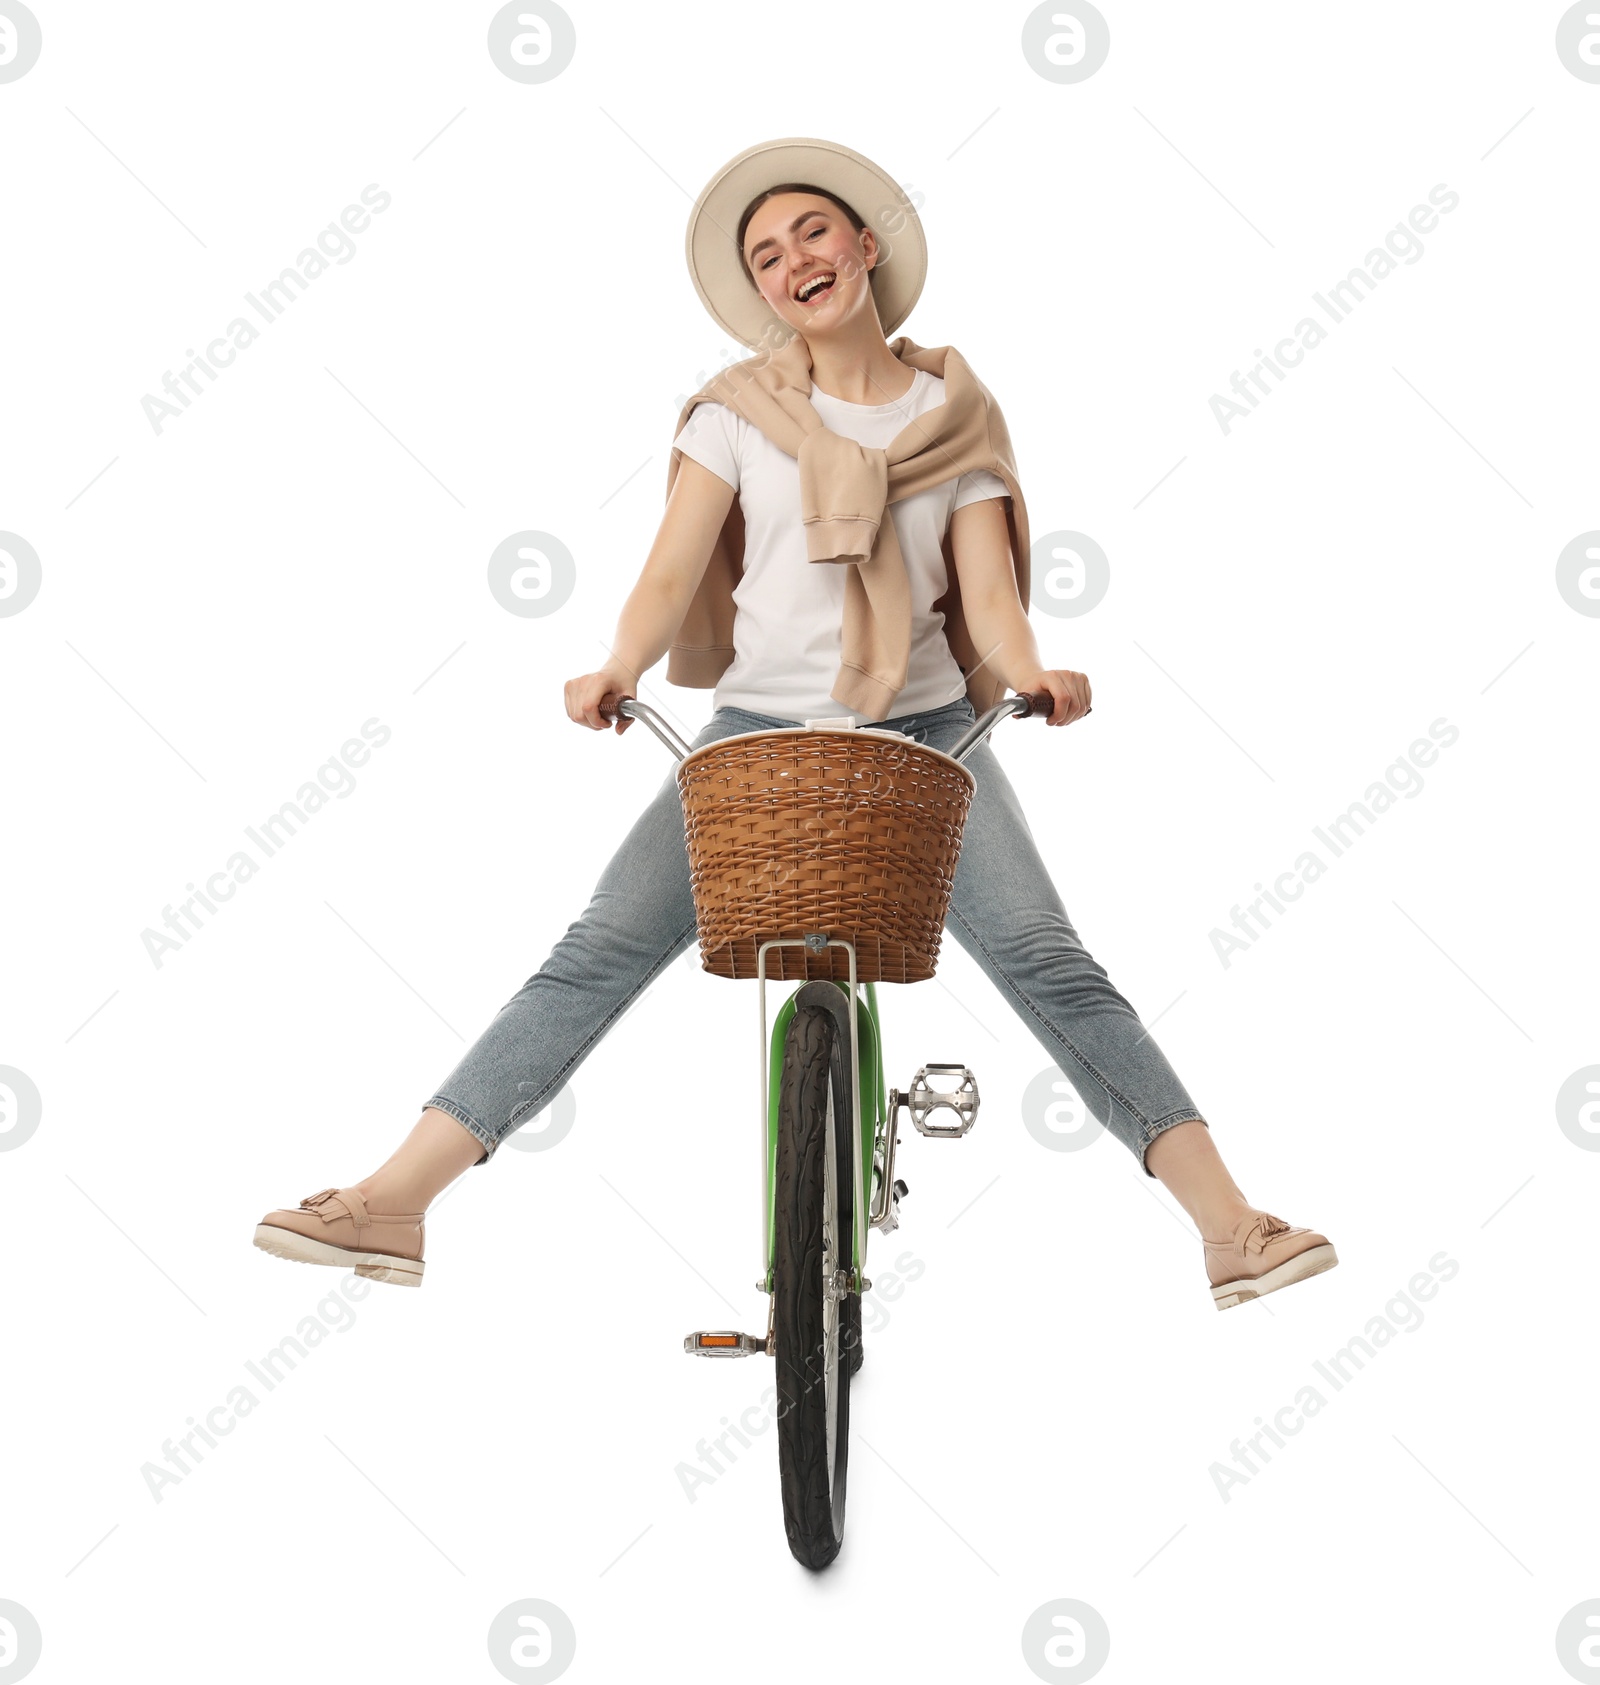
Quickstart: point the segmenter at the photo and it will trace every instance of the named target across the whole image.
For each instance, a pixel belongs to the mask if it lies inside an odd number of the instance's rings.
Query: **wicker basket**
[[[933,977],[974,780],[964,765],[897,732],[797,727],[740,734],[707,745],[684,758],[678,770],[703,970],[734,979],[755,979],[759,942],[820,932],[855,943],[858,981],[911,982]],[[766,975],[776,980],[849,979],[849,955],[841,946],[814,953],[798,944],[769,950]]]

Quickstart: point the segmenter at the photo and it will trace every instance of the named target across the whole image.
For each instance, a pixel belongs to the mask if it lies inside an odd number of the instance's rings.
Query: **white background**
[[[1592,1548],[1592,1214],[1600,1163],[1557,1127],[1555,1094],[1596,1048],[1593,724],[1597,622],[1561,599],[1556,555],[1597,525],[1592,169],[1600,93],[1556,56],[1558,6],[1109,4],[1110,58],[1085,82],[1050,82],[1023,56],[1023,8],[571,5],[577,54],[542,85],[502,75],[485,46],[492,6],[141,7],[39,4],[43,55],[0,95],[8,216],[1,524],[39,552],[43,588],[0,632],[8,823],[0,1057],[42,1093],[38,1132],[0,1160],[8,1450],[0,1591],[41,1623],[39,1678],[490,1680],[489,1622],[518,1598],[559,1604],[578,1632],[573,1677],[1030,1679],[1019,1638],[1041,1603],[1076,1597],[1109,1624],[1108,1680],[1558,1679],[1557,1622],[1600,1589]],[[582,909],[603,862],[670,767],[653,738],[574,729],[562,682],[597,665],[661,517],[670,435],[684,396],[739,355],[698,304],[681,255],[693,195],[734,152],[784,134],[842,140],[920,194],[932,268],[904,333],[960,349],[1006,411],[1034,534],[1086,532],[1110,558],[1106,599],[1081,618],[1032,615],[1047,664],[1089,672],[1096,711],[1066,731],[1009,723],[995,737],[1076,926],[1184,1077],[1248,1198],[1338,1245],[1335,1272],[1219,1318],[1188,1220],[1115,1140],[1053,1153],[1024,1129],[1019,1103],[1044,1054],[951,938],[936,982],[883,990],[891,1083],[933,1058],[970,1063],[985,1095],[976,1131],[957,1146],[905,1134],[903,1229],[872,1244],[871,1275],[908,1251],[923,1271],[879,1310],[854,1396],[846,1547],[820,1578],[786,1553],[771,1428],[690,1502],[679,1469],[768,1387],[769,1363],[685,1363],[689,1328],[765,1325],[755,1280],[754,990],[674,965],[574,1075],[577,1125],[550,1151],[505,1151],[436,1204],[422,1292],[378,1288],[158,1503],[141,1472],[327,1300],[342,1279],[252,1249],[261,1213],[375,1169],[464,1051]],[[159,435],[140,403],[375,181],[393,197],[355,246]],[[1250,418],[1223,434],[1208,405],[1442,182],[1461,202]],[[1460,739],[1250,950],[1221,965],[1210,936],[1443,717]],[[393,731],[356,781],[159,967],[142,938],[374,717]],[[1254,1478],[1220,1497],[1213,1470],[1443,1251],[1459,1272]],[[577,563],[571,600],[543,619],[508,614],[486,587],[489,553],[524,528],[559,536]],[[655,669],[640,692],[693,733],[711,706]]]

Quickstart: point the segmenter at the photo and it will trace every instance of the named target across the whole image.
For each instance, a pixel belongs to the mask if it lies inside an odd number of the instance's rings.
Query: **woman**
[[[670,651],[668,679],[715,689],[713,716],[693,744],[825,718],[899,730],[948,750],[975,719],[975,707],[1011,690],[1051,694],[1050,727],[1071,724],[1091,709],[1087,675],[1043,666],[1026,613],[1027,519],[1002,415],[956,351],[887,340],[920,293],[925,264],[920,221],[893,179],[848,147],[791,139],[750,148],[719,171],[697,202],[688,233],[691,274],[715,320],[761,353],[712,380],[686,404],[672,448],[665,515],[639,580],[623,607],[608,663],[565,684],[569,719],[605,731],[601,702],[634,696],[640,676]],[[263,1218],[255,1243],[280,1256],[350,1267],[381,1280],[421,1282],[424,1211],[441,1190],[549,1103],[634,999],[696,936],[680,796],[670,773],[600,878],[588,907],[428,1101],[411,1134],[375,1173]],[[1079,941],[991,746],[966,758],[977,782],[954,881],[947,929],[990,977],[1100,1120],[1177,1199],[1198,1227],[1214,1303],[1225,1309],[1336,1265],[1327,1238],[1249,1205],[1219,1156],[1206,1121],[1127,1001]],[[888,248],[855,207],[878,203],[895,239]]]

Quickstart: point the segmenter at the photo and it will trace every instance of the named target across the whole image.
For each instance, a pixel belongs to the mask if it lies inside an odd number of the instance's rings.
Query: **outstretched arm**
[[[1034,634],[1018,595],[1005,510],[999,497],[962,505],[951,516],[950,535],[967,627],[985,665],[1012,690],[1034,693],[1048,691],[1055,700],[1047,724],[1066,724],[1090,710],[1092,695],[1087,675],[1071,670],[1044,670]]]
[[[702,578],[735,493],[733,487],[694,459],[683,455],[658,532],[639,577],[621,610],[608,661],[596,671],[567,681],[564,700],[570,720],[600,730],[611,724],[599,713],[599,704],[607,695],[634,697],[641,676],[666,653]],[[615,725],[620,734],[633,722],[620,716]]]

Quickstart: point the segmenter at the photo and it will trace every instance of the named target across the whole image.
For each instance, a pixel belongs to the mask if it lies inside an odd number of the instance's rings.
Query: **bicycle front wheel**
[[[844,1529],[848,1442],[850,1365],[840,1339],[847,1317],[835,1277],[850,1266],[853,1187],[846,1056],[833,1016],[824,1008],[808,1006],[796,1010],[788,1030],[780,1080],[775,1209],[774,1284],[778,1444],[785,1524],[791,1554],[810,1569],[825,1568],[839,1553]]]

